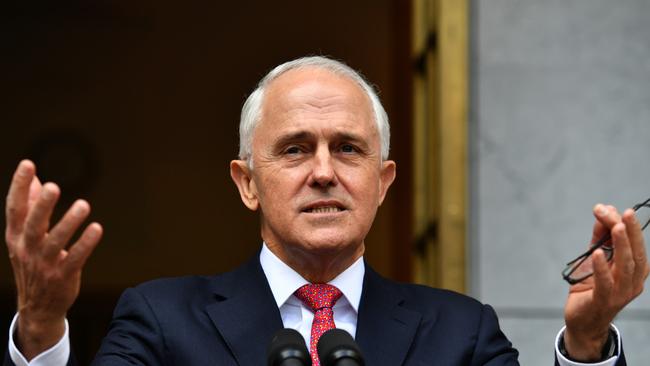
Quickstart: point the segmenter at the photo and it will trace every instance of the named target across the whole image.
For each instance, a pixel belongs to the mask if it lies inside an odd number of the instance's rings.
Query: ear
[[[382,161],[382,165],[380,175],[380,196],[379,205],[382,204],[387,192],[389,188],[393,182],[396,176],[396,163],[391,160]]]
[[[253,211],[257,210],[259,206],[258,195],[256,186],[252,178],[251,170],[249,169],[247,161],[243,160],[233,160],[230,164],[230,174],[233,181],[237,187],[242,201],[246,207]]]

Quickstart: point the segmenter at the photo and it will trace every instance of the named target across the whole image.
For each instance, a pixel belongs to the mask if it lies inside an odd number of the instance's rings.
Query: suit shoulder
[[[133,289],[145,295],[154,294],[163,294],[168,293],[173,294],[177,294],[185,292],[193,291],[197,289],[208,285],[210,277],[204,276],[183,276],[181,277],[169,277],[150,280],[137,285]]]
[[[485,306],[479,301],[469,296],[454,291],[429,287],[424,285],[412,284],[400,284],[394,283],[398,292],[404,297],[404,306],[418,308],[423,310],[436,308],[439,311],[455,313],[480,313]]]
[[[151,306],[156,305],[167,307],[191,305],[200,306],[228,297],[237,292],[248,283],[259,282],[258,277],[264,278],[258,261],[252,260],[230,271],[211,276],[190,276],[163,278],[148,281],[129,289],[124,292],[123,297],[134,299],[146,300]]]
[[[144,299],[152,305],[159,304],[164,304],[168,306],[175,303],[183,303],[194,302],[203,303],[214,298],[214,294],[212,290],[214,283],[223,279],[226,275],[217,275],[215,276],[189,276],[160,278],[144,282],[132,288],[125,290],[123,296],[140,297]]]

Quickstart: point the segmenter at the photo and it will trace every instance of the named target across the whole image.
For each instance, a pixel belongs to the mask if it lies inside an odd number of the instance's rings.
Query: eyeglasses
[[[571,285],[579,283],[593,275],[593,264],[591,256],[596,249],[601,248],[604,252],[608,262],[612,260],[614,253],[614,249],[611,240],[611,235],[607,233],[591,246],[587,251],[568,263],[562,273],[563,278]],[[633,207],[637,219],[641,225],[641,231],[650,225],[650,198],[645,201],[634,206]]]

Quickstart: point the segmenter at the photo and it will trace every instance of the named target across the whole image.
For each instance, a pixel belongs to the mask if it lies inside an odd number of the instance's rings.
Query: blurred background
[[[564,264],[584,250],[591,235],[591,206],[602,201],[626,208],[650,196],[650,87],[650,4],[644,0],[550,0],[374,0],[313,2],[297,1],[182,2],[184,3],[62,0],[49,3],[13,0],[0,3],[0,86],[0,190],[6,193],[13,170],[22,157],[35,160],[40,178],[60,183],[63,193],[57,217],[79,196],[93,205],[92,219],[104,224],[106,235],[86,266],[81,295],[69,314],[74,351],[81,364],[88,364],[105,332],[118,295],[127,287],[162,276],[218,273],[234,268],[259,250],[258,217],[244,208],[229,176],[227,163],[237,155],[240,105],[259,79],[276,64],[305,55],[327,55],[345,61],[376,85],[392,122],[391,158],[398,162],[398,177],[366,241],[368,262],[383,275],[401,281],[414,281],[465,292],[495,306],[505,332],[519,350],[523,365],[545,365],[552,361],[554,336],[563,324],[562,309],[568,287],[559,276]],[[618,319],[630,365],[650,358],[650,295],[644,293]],[[6,344],[6,330],[15,310],[15,289],[6,251],[0,258],[0,343]]]

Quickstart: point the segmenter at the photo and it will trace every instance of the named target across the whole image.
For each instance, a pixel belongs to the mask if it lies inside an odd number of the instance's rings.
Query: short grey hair
[[[240,138],[239,159],[246,160],[252,157],[252,143],[254,130],[261,119],[262,108],[265,90],[271,82],[289,70],[312,67],[319,68],[329,71],[336,75],[349,78],[360,86],[370,100],[376,125],[379,133],[382,160],[387,160],[390,146],[390,130],[388,117],[375,90],[365,79],[361,74],[342,62],[322,56],[312,56],[295,59],[277,66],[262,78],[255,89],[247,98],[242,108],[240,120],[239,133]],[[252,168],[252,159],[248,163]]]

